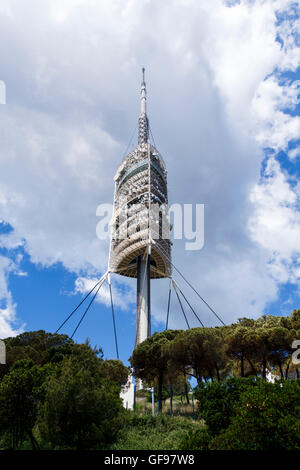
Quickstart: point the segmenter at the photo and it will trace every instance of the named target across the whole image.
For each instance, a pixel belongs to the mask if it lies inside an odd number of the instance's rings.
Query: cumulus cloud
[[[122,158],[138,116],[138,90],[141,66],[146,66],[150,121],[156,142],[167,163],[170,202],[205,203],[205,247],[198,253],[184,252],[184,242],[174,243],[173,259],[226,321],[231,321],[242,315],[259,315],[270,301],[276,298],[279,283],[291,277],[285,260],[297,252],[296,247],[283,254],[272,217],[283,208],[273,195],[281,187],[279,197],[293,198],[291,186],[278,182],[284,173],[277,167],[273,185],[259,179],[264,146],[286,151],[288,143],[299,135],[299,118],[288,113],[297,103],[297,84],[287,80],[282,82],[281,72],[296,69],[300,51],[295,36],[299,30],[294,3],[287,0],[224,2],[200,2],[196,0],[164,2],[158,1],[84,0],[45,1],[41,7],[34,1],[3,0],[0,9],[0,41],[5,45],[0,54],[2,78],[7,86],[7,104],[0,108],[1,147],[0,166],[0,196],[1,218],[13,227],[15,240],[2,238],[2,245],[22,242],[32,262],[47,266],[60,261],[68,270],[78,273],[75,291],[85,292],[96,276],[106,271],[108,244],[96,238],[96,208],[100,202],[111,202],[113,195],[113,176]],[[153,320],[162,320],[168,285],[164,281],[153,281]],[[121,308],[126,308],[133,298],[132,283],[122,283],[121,277],[116,289],[116,301]],[[297,218],[297,204],[284,199],[285,211],[279,215],[290,222]],[[280,276],[270,269],[275,253],[282,271]],[[202,315],[208,325],[215,321],[204,308]],[[174,325],[181,326],[178,309],[174,307]],[[107,305],[109,293],[104,288],[100,299]],[[289,235],[292,244],[297,231],[294,226]],[[270,237],[274,242],[274,251],[266,242]]]
[[[249,221],[249,227],[252,238],[260,244],[269,254],[270,259],[269,264],[269,268],[276,280],[281,283],[288,282],[299,283],[300,249],[299,245],[300,235],[300,214],[298,209],[299,205],[299,197],[297,193],[291,186],[287,179],[287,177],[281,169],[278,163],[274,158],[269,158],[265,172],[265,177],[260,184],[256,185],[251,194],[251,199],[255,207],[255,211]]]
[[[0,338],[5,338],[10,336],[14,336],[24,330],[24,325],[18,328],[16,326],[17,321],[16,316],[16,308],[17,306],[13,300],[11,292],[8,289],[8,284],[7,280],[9,273],[18,271],[17,265],[11,260],[4,256],[0,256]]]
[[[135,301],[135,297],[132,289],[128,283],[120,285],[114,278],[112,281],[112,290],[113,304],[118,307],[124,310],[128,310],[131,306],[132,307]],[[78,277],[75,282],[75,292],[85,294],[91,291],[96,284],[99,280],[99,278],[92,278]],[[101,286],[99,291],[96,297],[95,296],[95,301],[103,303],[107,306],[111,306],[111,300],[109,287],[107,278]],[[92,297],[96,292],[98,287],[89,295],[91,295],[90,300]]]

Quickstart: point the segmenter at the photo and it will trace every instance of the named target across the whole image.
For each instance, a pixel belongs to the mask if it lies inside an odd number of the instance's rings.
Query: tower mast
[[[142,71],[143,76],[141,86],[141,113],[139,119],[139,146],[147,145],[148,175],[148,200],[146,203],[148,206],[148,246],[144,254],[139,255],[137,259],[137,301],[136,324],[136,339],[135,346],[142,342],[151,335],[151,308],[150,285],[150,260],[151,250],[150,227],[151,192],[151,165],[150,150],[149,129],[149,125],[146,108],[147,103],[146,98],[145,67]]]
[[[164,161],[156,148],[150,144],[150,131],[147,113],[147,95],[145,77],[145,71],[143,67],[142,73],[140,113],[138,127],[138,146],[125,157],[115,176],[114,212],[111,224],[113,228],[112,232],[109,267],[110,271],[129,277],[137,278],[136,340],[135,347],[151,335],[150,279],[170,277],[171,271],[170,257],[171,253],[171,244],[169,234],[169,224],[166,213],[168,203],[167,186],[167,173]],[[154,205],[160,208],[161,212],[151,212]]]

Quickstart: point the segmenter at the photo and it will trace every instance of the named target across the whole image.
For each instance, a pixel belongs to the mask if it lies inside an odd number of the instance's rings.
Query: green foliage
[[[159,333],[155,333],[137,346],[134,350],[132,355],[129,360],[135,371],[135,375],[146,382],[151,386],[156,380],[158,384],[158,394],[159,412],[162,408],[162,391],[164,379],[166,379],[169,371],[169,354],[166,345],[182,332],[179,330],[167,330]]]
[[[249,324],[247,320],[249,319],[242,319],[236,327],[230,327],[226,328],[226,352],[229,358],[231,358],[240,362],[240,376],[243,377],[249,373],[255,374],[256,372],[250,360],[255,350],[255,340],[253,330],[253,324]],[[246,363],[245,365],[246,359],[248,362],[248,369],[247,374],[245,370]]]
[[[103,373],[103,363],[87,345],[78,345],[70,356],[64,357],[60,372],[49,377],[44,386],[45,390],[45,401],[39,408],[38,428],[41,435],[44,439],[51,442],[53,448],[88,449],[102,446],[113,441],[124,422],[126,412],[123,407],[120,397],[120,387],[106,378]]]
[[[199,383],[204,379],[209,378],[213,380],[215,377],[220,381],[227,368],[228,359],[225,353],[225,345],[222,328],[195,328],[185,331],[175,337],[173,341],[169,343],[168,348],[169,358],[169,365],[173,370],[180,369],[183,373],[193,375]]]
[[[246,391],[240,395],[240,400],[235,409],[235,415],[227,429],[214,438],[209,445],[209,449],[228,450],[300,450],[300,385],[299,381],[282,381],[274,384],[266,382],[260,382],[257,387],[248,387]]]
[[[240,376],[255,375],[261,375],[264,379],[268,370],[277,370],[282,378],[288,378],[289,371],[291,366],[291,355],[292,351],[291,347],[293,340],[300,337],[300,331],[297,311],[294,311],[291,317],[284,317],[268,315],[264,315],[256,320],[252,320],[244,318],[239,320],[238,323],[228,326],[224,329],[226,346],[226,353],[228,357],[240,362]]]
[[[208,328],[194,328],[186,331],[182,331],[162,346],[163,356],[168,371],[164,375],[164,382],[176,379],[176,374],[190,375],[196,378],[199,385],[204,381],[221,381],[230,375],[245,377],[256,375],[265,379],[268,372],[272,372],[275,376],[287,379],[291,378],[300,377],[300,370],[291,363],[292,343],[294,339],[300,338],[300,330],[299,311],[294,311],[291,316],[287,317],[264,315],[256,320],[243,318],[234,324],[222,327]]]
[[[140,344],[135,348],[132,355],[129,360],[131,364],[135,369],[136,376],[150,383],[161,374],[164,374],[168,369],[168,357],[165,353],[165,347],[167,343],[173,340],[176,336],[180,334],[180,330],[167,330],[159,333],[155,333]]]
[[[208,431],[207,427],[203,427],[202,429],[191,430],[185,435],[183,437],[179,443],[178,449],[183,450],[205,450],[205,451],[209,450],[209,445],[211,440],[211,436]]]
[[[206,407],[207,427],[200,431],[194,431],[182,440],[180,449],[189,450],[300,450],[300,381],[279,381],[272,383],[261,380],[252,381],[248,379],[234,379],[231,383],[227,383],[207,388],[209,389],[206,400],[212,399],[212,406],[207,402],[202,408]],[[217,425],[218,421],[223,422],[223,428],[218,430]],[[227,399],[231,404],[227,409],[224,405]],[[221,409],[228,418],[222,420]],[[218,405],[218,400],[222,401]]]
[[[198,409],[199,415],[205,422],[208,427],[209,432],[213,435],[218,434],[221,430],[226,428],[230,423],[231,418],[235,415],[235,407],[239,400],[240,396],[247,388],[255,386],[260,382],[257,378],[237,378],[231,377],[221,383],[217,382],[202,383],[195,388],[194,393],[195,398],[198,400]]]
[[[0,385],[0,435],[4,440],[9,448],[17,449],[22,444],[26,437],[29,437],[33,448],[36,449],[38,445],[33,435],[33,429],[37,415],[37,403],[42,394],[41,387],[46,374],[49,373],[49,368],[34,365],[33,361],[29,360],[22,360],[16,362],[11,368],[10,373],[5,376]]]
[[[103,354],[101,350],[92,349],[87,340],[86,344],[76,344],[66,336],[37,331],[23,334],[6,340],[8,365],[1,368],[0,383],[0,449],[55,448],[99,448],[115,439],[119,430],[125,423],[127,414],[124,409],[120,397],[120,388],[126,382],[129,369],[118,360],[103,360]]]
[[[8,374],[10,368],[16,361],[25,359],[33,361],[34,364],[41,365],[51,362],[53,363],[60,362],[65,355],[70,353],[74,342],[66,335],[47,333],[42,330],[37,331],[26,332],[14,337],[8,338],[5,340],[6,348],[7,363],[4,367],[0,367],[0,380],[7,372]]]
[[[113,382],[114,382],[121,387],[125,385],[126,385],[130,371],[131,373],[130,368],[123,365],[122,361],[118,360],[105,360],[102,364],[102,371],[106,378]]]
[[[161,396],[164,403],[172,395],[173,399],[181,399],[182,402],[185,397],[185,401],[187,399],[190,389],[190,385],[186,381],[181,383],[177,383],[170,385],[164,385],[162,388],[162,394]],[[150,403],[152,402],[152,390],[147,389],[142,396],[146,396],[147,402]],[[154,386],[154,401],[157,402],[158,400],[158,388]]]
[[[77,345],[65,335],[51,334],[44,331],[30,332],[6,340],[7,365],[0,365],[0,449],[38,449],[94,449],[98,448],[127,449],[202,449],[300,449],[299,410],[299,380],[292,380],[300,377],[300,370],[291,360],[293,340],[300,338],[300,309],[285,317],[264,315],[256,320],[243,318],[234,324],[217,328],[196,328],[186,331],[172,330],[156,333],[138,346],[130,358],[136,377],[141,378],[145,386],[155,386],[155,397],[159,404],[158,411],[162,412],[162,400],[166,399],[164,411],[171,414],[170,407],[172,400],[172,413],[178,412],[179,402],[186,401],[186,416],[192,416],[192,409],[189,403],[189,377],[194,376],[198,383],[195,394],[198,421],[171,416],[134,416],[124,410],[120,397],[120,389],[126,383],[129,369],[117,360],[104,360],[102,350],[92,349],[89,343]],[[148,392],[143,390],[137,402],[137,413],[151,409]],[[282,382],[269,383],[265,380],[267,372],[272,372],[273,377],[282,378]],[[170,383],[173,391],[170,400]]]
[[[161,398],[164,403],[166,399],[170,397],[170,391],[168,386],[163,386],[162,389]],[[152,403],[152,391],[148,389],[147,388],[146,395],[146,399],[148,403]],[[154,401],[157,402],[158,400],[158,388],[156,387],[154,387]]]

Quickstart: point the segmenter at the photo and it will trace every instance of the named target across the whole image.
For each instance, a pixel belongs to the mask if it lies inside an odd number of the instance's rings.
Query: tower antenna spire
[[[139,145],[145,143],[147,143],[149,134],[149,127],[147,115],[146,100],[146,90],[145,73],[145,69],[143,66],[142,71],[141,96],[141,111],[139,119]]]
[[[141,115],[146,114],[146,91],[145,74],[145,69],[143,66],[142,71],[142,75],[141,92]]]

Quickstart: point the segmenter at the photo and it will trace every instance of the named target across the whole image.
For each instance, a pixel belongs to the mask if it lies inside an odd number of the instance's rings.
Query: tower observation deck
[[[110,271],[124,276],[137,278],[137,308],[136,345],[143,341],[151,334],[150,295],[150,279],[171,277],[171,252],[170,229],[168,217],[168,206],[167,173],[164,161],[156,148],[150,142],[150,131],[146,105],[146,86],[143,68],[143,78],[141,86],[141,112],[139,117],[138,146],[125,157],[115,176],[114,208],[111,222],[112,230],[109,265]]]

